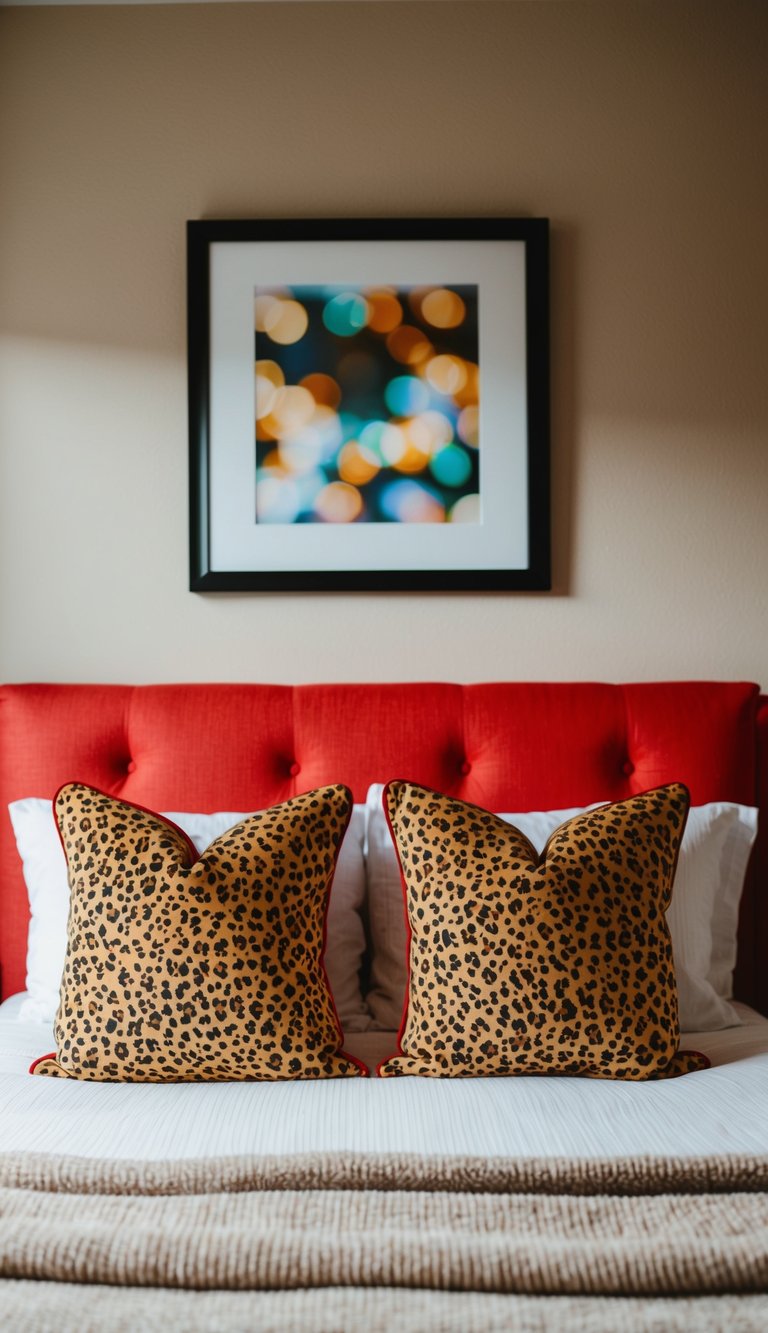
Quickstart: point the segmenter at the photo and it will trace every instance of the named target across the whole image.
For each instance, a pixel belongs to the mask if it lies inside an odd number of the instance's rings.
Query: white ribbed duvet
[[[141,1085],[96,1084],[32,1077],[26,1072],[32,1059],[52,1049],[50,1028],[15,1020],[18,996],[0,1007],[0,1152],[23,1150],[90,1156],[148,1159],[346,1150],[496,1156],[565,1156],[698,1155],[728,1152],[761,1153],[768,1151],[768,1020],[739,1005],[743,1026],[714,1033],[698,1033],[683,1043],[708,1054],[714,1067],[673,1080],[632,1084],[586,1079],[556,1078],[333,1080],[314,1082]],[[380,1034],[355,1039],[354,1052],[375,1061],[392,1050],[392,1039]]]

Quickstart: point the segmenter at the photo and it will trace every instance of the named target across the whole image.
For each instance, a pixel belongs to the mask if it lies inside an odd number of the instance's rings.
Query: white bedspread
[[[739,1005],[743,1026],[715,1033],[697,1033],[682,1044],[707,1053],[714,1067],[673,1080],[635,1084],[568,1078],[330,1080],[319,1082],[135,1085],[101,1084],[29,1077],[29,1062],[53,1048],[50,1030],[41,1025],[19,1023],[13,1016],[16,997],[0,1008],[0,1151],[30,1150],[87,1156],[149,1159],[246,1154],[345,1151],[504,1156],[620,1156],[641,1154],[692,1155],[723,1153],[765,1153],[768,1149],[768,1020]],[[391,1039],[376,1033],[372,1060],[391,1050]],[[352,1049],[366,1058],[364,1037]]]

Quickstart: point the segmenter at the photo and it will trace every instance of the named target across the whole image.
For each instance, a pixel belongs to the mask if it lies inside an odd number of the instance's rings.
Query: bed
[[[356,1329],[661,1328],[765,1328],[768,1324],[768,830],[757,828],[738,909],[738,949],[727,1021],[683,1035],[682,1044],[706,1055],[711,1067],[678,1078],[634,1083],[590,1078],[342,1078],[292,1081],[138,1084],[29,1077],[29,1063],[51,1049],[51,1029],[27,1004],[28,893],[7,806],[31,798],[49,801],[62,783],[76,780],[155,812],[250,812],[331,783],[345,783],[369,822],[372,785],[401,777],[494,812],[550,812],[621,800],[666,783],[684,782],[697,809],[723,802],[746,809],[768,804],[768,703],[752,683],[692,682],[625,685],[574,683],[97,686],[9,685],[0,690],[0,1183],[1,1318],[12,1328]],[[375,902],[360,901],[360,995],[344,1049],[373,1069],[396,1048],[392,1006],[366,1003],[376,989]],[[362,854],[370,872],[372,845],[361,831]]]

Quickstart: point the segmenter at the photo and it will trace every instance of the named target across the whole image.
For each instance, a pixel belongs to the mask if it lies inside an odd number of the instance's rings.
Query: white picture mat
[[[511,241],[391,241],[213,242],[210,247],[210,565],[211,571],[376,569],[527,569],[529,561],[525,290],[525,242]],[[327,285],[361,286],[478,285],[480,392],[480,480],[482,520],[480,524],[256,524],[255,517],[254,335],[253,304],[255,286]]]

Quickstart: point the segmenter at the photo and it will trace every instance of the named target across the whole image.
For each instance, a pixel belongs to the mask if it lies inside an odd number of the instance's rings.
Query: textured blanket
[[[363,1156],[201,1159],[146,1163],[8,1154],[0,1159],[0,1326],[21,1330],[72,1329],[298,1330],[535,1329],[766,1329],[768,1321],[768,1158],[513,1160]]]

